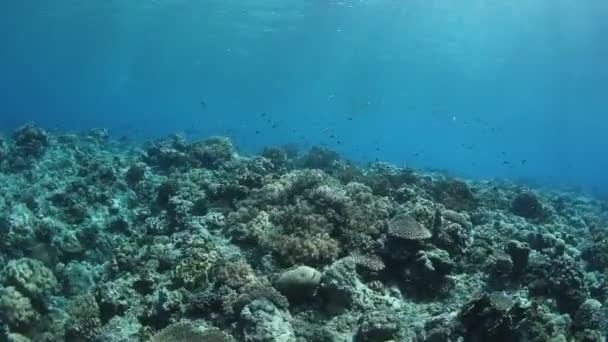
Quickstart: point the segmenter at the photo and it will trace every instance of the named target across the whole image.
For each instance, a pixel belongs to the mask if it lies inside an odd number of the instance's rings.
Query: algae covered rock
[[[300,266],[293,269],[286,271],[280,275],[277,281],[277,288],[289,298],[301,297],[313,294],[320,284],[321,273],[312,267],[304,266]]]

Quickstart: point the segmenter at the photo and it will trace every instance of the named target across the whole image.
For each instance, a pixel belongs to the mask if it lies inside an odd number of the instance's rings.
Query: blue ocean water
[[[526,1],[468,0],[381,0],[359,1],[284,0],[240,1],[230,0],[82,1],[68,0],[46,1],[21,0],[0,2],[0,126],[6,130],[32,120],[47,128],[76,130],[107,126],[114,135],[141,140],[181,131],[193,139],[211,135],[229,135],[242,150],[255,152],[268,145],[296,143],[304,148],[322,143],[356,161],[365,162],[378,159],[402,165],[438,169],[475,178],[506,178],[532,183],[588,190],[600,195],[608,193],[606,138],[608,119],[606,96],[608,85],[608,5],[607,1],[537,0]]]

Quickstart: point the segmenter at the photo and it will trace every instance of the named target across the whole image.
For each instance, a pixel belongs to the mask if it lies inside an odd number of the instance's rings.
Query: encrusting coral
[[[379,161],[364,167],[348,162],[326,146],[300,152],[292,146],[267,147],[260,155],[240,155],[230,140],[219,136],[190,143],[178,135],[137,146],[114,142],[107,130],[95,130],[78,134],[51,133],[29,124],[0,140],[0,341],[154,341],[403,341],[600,341],[606,338],[608,285],[607,205],[584,195],[528,188],[506,182],[465,180],[434,172],[399,168]]]

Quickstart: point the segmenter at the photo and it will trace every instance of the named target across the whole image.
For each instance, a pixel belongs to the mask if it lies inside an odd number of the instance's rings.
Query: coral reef
[[[538,219],[543,217],[545,213],[542,205],[538,199],[534,194],[527,192],[517,195],[513,200],[511,206],[511,210],[514,214],[525,218],[532,219]]]
[[[49,132],[30,123],[0,141],[0,341],[286,341],[412,341],[601,341],[606,340],[608,287],[608,217],[606,204],[581,194],[535,189],[505,182],[465,180],[434,172],[399,168],[379,161],[364,167],[354,165],[326,147],[315,147],[302,154],[291,146],[268,147],[259,155],[241,155],[228,138],[216,137],[190,143],[178,135],[137,146],[114,142],[107,130],[93,130],[78,135]]]

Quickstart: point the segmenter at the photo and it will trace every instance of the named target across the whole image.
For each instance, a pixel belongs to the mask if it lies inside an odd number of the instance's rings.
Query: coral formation
[[[94,130],[77,135],[53,133],[29,124],[0,140],[0,341],[319,341],[594,341],[606,339],[608,287],[608,217],[605,203],[580,194],[527,188],[505,182],[464,180],[435,172],[401,168],[381,162],[356,166],[324,146],[301,153],[291,146],[268,147],[259,155],[241,155],[228,138],[216,137],[190,143],[178,135],[137,146],[115,143],[107,130]]]
[[[306,266],[299,266],[299,267],[283,272],[277,280],[277,285],[278,289],[289,297],[293,297],[304,296],[313,293],[319,285],[321,276],[320,272],[313,268]]]
[[[148,342],[177,342],[175,341],[184,342],[231,342],[232,338],[228,335],[216,329],[200,330],[191,323],[185,322],[170,325],[153,336]]]
[[[529,219],[537,219],[542,218],[545,213],[542,205],[536,196],[533,193],[525,192],[517,195],[513,200],[511,206],[511,211],[515,214],[522,217]]]
[[[13,287],[11,286],[4,288],[0,288],[0,317],[4,322],[17,331],[23,330],[32,324],[33,321],[37,319],[39,315],[32,305],[30,299],[23,295]]]
[[[424,240],[429,238],[432,236],[431,231],[426,228],[409,215],[405,214],[399,214],[391,219],[389,223],[389,234],[395,237],[406,240]]]

